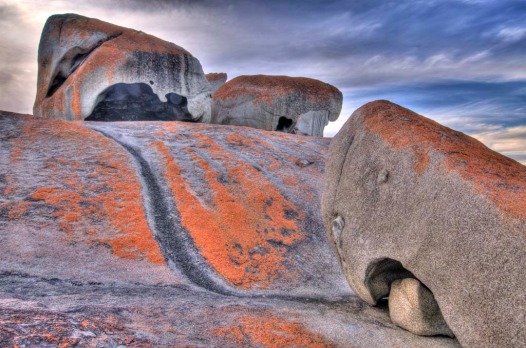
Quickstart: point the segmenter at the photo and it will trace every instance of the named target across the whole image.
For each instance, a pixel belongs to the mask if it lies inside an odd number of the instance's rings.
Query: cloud
[[[226,71],[230,78],[244,74],[268,74],[313,77],[335,85],[344,92],[344,105],[341,118],[326,128],[326,135],[333,135],[356,108],[371,100],[388,99],[470,134],[478,134],[485,131],[510,129],[526,124],[526,63],[526,30],[524,26],[526,3],[522,0],[410,0],[388,1],[379,0],[293,1],[268,0],[260,1],[121,0],[107,1],[56,0],[52,1],[0,0],[0,29],[3,34],[0,38],[0,109],[31,113],[36,83],[36,54],[40,32],[48,16],[55,13],[73,12],[144,31],[182,46],[199,58],[206,72]],[[502,135],[489,132],[484,140]]]
[[[473,136],[492,149],[516,160],[521,163],[526,165],[526,126],[519,126],[515,127],[503,128],[500,129],[483,132],[477,134],[473,134]]]
[[[526,35],[526,27],[505,27],[507,28],[500,29],[497,34],[497,37],[501,38],[506,42],[512,42],[519,41],[525,37]]]
[[[431,83],[408,83],[397,85],[390,85],[379,87],[348,89],[344,95],[345,104],[343,113],[336,122],[327,126],[325,132],[325,136],[334,136],[355,109],[372,100],[385,99],[394,102],[435,120],[449,127],[476,137],[491,148],[524,163],[526,151],[526,133],[519,131],[526,129],[526,80],[506,82],[485,82],[454,80],[444,80]]]

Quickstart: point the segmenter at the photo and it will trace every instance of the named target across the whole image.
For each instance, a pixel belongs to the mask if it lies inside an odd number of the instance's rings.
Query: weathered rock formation
[[[342,93],[335,87],[321,81],[308,78],[298,77],[259,75],[253,76],[239,76],[222,85],[213,95],[212,110],[212,123],[245,126],[268,130],[317,136],[323,136],[323,130],[329,121],[334,121],[338,118],[342,105]]]
[[[489,149],[476,140],[387,101],[377,101],[365,105],[357,110],[331,143],[326,167],[325,186],[322,205],[324,222],[349,283],[358,296],[373,305],[388,294],[393,280],[407,278],[416,278],[432,292],[447,323],[464,347],[520,347],[526,343],[525,319],[526,309],[524,266],[526,262],[526,167]]]
[[[416,334],[426,336],[443,335],[455,337],[447,325],[434,298],[433,294],[416,279],[412,278],[405,278],[392,281],[389,296],[389,311],[391,319],[395,324],[403,328]]]
[[[386,308],[371,308],[352,294],[324,233],[319,202],[328,140],[243,128],[179,122],[122,122],[116,123],[70,122],[0,112],[0,267],[0,346],[88,346],[171,347],[175,346],[356,347],[458,347],[456,340],[415,336],[392,325]]]
[[[212,94],[227,81],[227,74],[225,73],[209,73],[205,75],[207,79],[211,86],[211,92]]]
[[[71,120],[181,120],[197,122],[210,122],[210,85],[206,79],[199,61],[183,48],[145,33],[74,14],[52,15],[46,22],[41,37],[38,54],[38,77],[37,94],[34,106],[34,114],[38,116]]]

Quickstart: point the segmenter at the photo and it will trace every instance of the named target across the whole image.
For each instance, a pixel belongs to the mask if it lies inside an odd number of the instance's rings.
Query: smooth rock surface
[[[389,297],[389,311],[390,317],[393,323],[409,331],[418,335],[429,336],[442,335],[454,337],[454,335],[447,325],[434,298],[433,294],[420,283],[417,279],[410,278],[396,280],[392,282]]]
[[[392,281],[414,276],[432,292],[447,323],[464,347],[520,347],[526,344],[525,318],[526,307],[524,267],[526,260],[526,167],[489,149],[475,139],[453,130],[388,101],[375,101],[357,109],[331,143],[326,167],[325,184],[322,205],[324,222],[349,283],[358,296],[372,305],[387,295]]]
[[[227,81],[227,74],[225,73],[208,73],[205,75],[211,86],[211,92],[212,94]]]
[[[335,121],[339,116],[342,105],[342,93],[335,87],[321,81],[302,77],[260,75],[248,76],[237,76],[223,85],[213,94],[212,111],[212,123],[230,125],[247,126],[262,129],[323,137],[323,130],[329,121]]]
[[[177,120],[210,122],[210,85],[206,79],[200,62],[186,50],[174,44],[139,31],[118,26],[95,19],[72,14],[52,15],[46,22],[41,37],[38,54],[38,71],[37,94],[34,106],[34,114],[38,116],[70,120],[90,119],[95,120]]]
[[[181,122],[71,122],[0,112],[0,287],[0,346],[24,346],[171,347],[176,346],[211,347],[459,347],[455,339],[418,337],[390,323],[386,305],[372,309],[350,291],[324,233],[319,204],[328,140],[302,137],[241,127],[227,127]]]

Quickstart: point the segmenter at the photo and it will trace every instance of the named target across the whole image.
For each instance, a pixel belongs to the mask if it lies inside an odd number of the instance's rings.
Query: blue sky
[[[276,74],[313,77],[336,85],[344,94],[344,106],[339,120],[327,127],[325,134],[332,137],[356,108],[370,100],[387,99],[476,137],[492,148],[526,164],[526,0],[407,0],[303,1],[157,1],[153,0],[75,1],[49,1],[0,0],[0,101],[0,109],[30,113],[36,89],[36,52],[41,29],[47,17],[54,13],[72,12],[145,31],[184,47],[200,60],[206,72],[227,72],[230,78],[244,74]]]

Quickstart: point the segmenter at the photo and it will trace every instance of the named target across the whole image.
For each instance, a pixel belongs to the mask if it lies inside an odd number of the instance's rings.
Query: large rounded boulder
[[[212,112],[212,123],[245,126],[268,130],[317,136],[323,136],[323,130],[329,121],[335,121],[339,116],[342,105],[342,94],[336,87],[315,79],[299,77],[255,75],[253,76],[239,76],[222,85],[213,95]]]
[[[118,26],[95,19],[72,14],[50,16],[45,25],[41,37],[38,54],[38,77],[37,94],[34,106],[34,114],[38,116],[71,120],[181,120],[199,122],[210,122],[210,95],[211,89],[199,61],[186,50],[174,44],[139,31]]]
[[[464,347],[520,347],[526,343],[524,325],[526,309],[524,266],[526,262],[526,167],[489,149],[478,141],[388,101],[376,101],[365,105],[356,111],[332,141],[326,165],[325,185],[322,204],[324,222],[349,283],[361,298],[373,305],[394,291],[391,285],[399,279],[414,278],[431,291],[445,321]],[[427,295],[428,300],[419,302],[418,306],[430,305],[412,312],[427,313],[435,302]],[[409,312],[390,314],[394,318],[413,314]],[[389,306],[396,310],[401,302]]]

